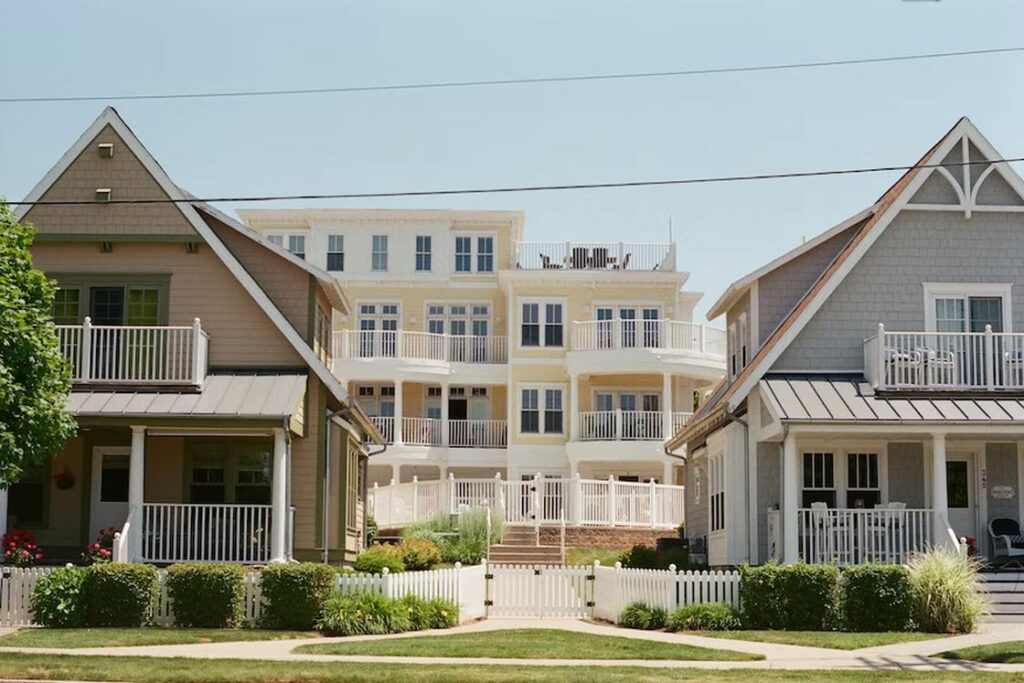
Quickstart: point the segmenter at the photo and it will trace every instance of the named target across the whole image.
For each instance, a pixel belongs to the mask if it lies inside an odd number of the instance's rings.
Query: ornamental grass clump
[[[980,564],[975,558],[963,556],[953,549],[939,547],[912,556],[908,563],[914,603],[913,615],[919,629],[926,632],[943,633],[967,633],[972,632],[985,612],[987,605],[981,594],[978,575]]]
[[[723,603],[708,603],[682,606],[668,616],[665,626],[667,631],[713,631],[736,630],[742,627],[741,619],[737,611],[730,605]]]
[[[638,602],[634,602],[627,605],[621,612],[618,620],[619,624],[627,628],[643,630],[659,630],[665,627],[668,616],[665,609]]]
[[[410,631],[453,628],[458,622],[458,608],[453,602],[439,598],[429,599],[424,599],[412,594],[409,594],[398,600],[406,611],[410,624]]]
[[[379,594],[368,592],[360,592],[347,595],[336,593],[325,603],[316,624],[316,628],[327,635],[338,636],[363,635],[379,635],[404,632],[410,630],[411,624],[408,614],[408,608],[400,601]]]

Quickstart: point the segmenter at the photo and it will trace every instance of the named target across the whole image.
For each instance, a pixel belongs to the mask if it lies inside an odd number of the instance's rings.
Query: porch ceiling
[[[141,389],[118,391],[106,389],[72,391],[65,409],[74,415],[82,417],[141,417],[154,418],[199,417],[258,419],[288,419],[300,408],[307,378],[306,373],[270,374],[242,373],[208,374],[199,392],[175,389],[153,390],[146,391]]]
[[[766,400],[775,417],[785,422],[818,423],[858,423],[918,425],[993,425],[1024,426],[1024,399],[1009,397],[973,397],[969,396],[915,397],[878,396],[862,375],[783,375],[769,375],[759,383],[762,397]]]

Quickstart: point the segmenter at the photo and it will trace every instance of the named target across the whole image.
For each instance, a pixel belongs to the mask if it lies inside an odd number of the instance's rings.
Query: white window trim
[[[305,240],[305,260],[309,261],[311,254],[310,249],[311,243],[311,232],[308,230],[275,230],[266,232],[263,236],[269,241],[273,238],[281,237],[282,243],[277,245],[286,251],[292,253],[288,247],[289,238],[293,236],[302,236]]]
[[[498,256],[499,244],[498,233],[494,231],[461,231],[452,233],[450,248],[451,248],[451,274],[458,276],[481,275],[492,275],[497,273],[499,269]],[[456,237],[467,237],[471,238],[470,261],[470,271],[456,271],[456,241]],[[492,269],[488,271],[479,271],[478,266],[479,246],[478,237],[491,237],[493,246],[492,257]]]
[[[461,299],[456,300],[426,300],[423,305],[423,331],[428,331],[428,319],[443,317],[433,315],[428,313],[431,306],[444,306],[444,317],[446,334],[449,334],[451,318],[450,306],[466,306],[467,314],[465,318],[470,325],[467,331],[471,332],[472,320],[484,319],[484,316],[472,315],[472,306],[488,305],[488,314],[486,318],[488,325],[488,336],[495,336],[494,330],[495,318],[495,302],[487,299],[469,300]]]
[[[882,505],[890,502],[889,494],[887,442],[877,441],[854,442],[840,446],[833,442],[817,440],[819,441],[798,442],[797,449],[799,456],[799,471],[798,492],[801,509],[804,489],[803,480],[803,454],[811,452],[827,452],[833,454],[835,492],[838,509],[846,509],[844,504],[848,491],[848,453],[877,453],[878,457],[880,498]]]
[[[739,355],[737,331],[737,324],[735,320],[734,322],[728,324],[727,333],[727,354],[726,358],[727,366],[727,373],[730,379],[735,378],[739,373]],[[735,357],[736,363],[732,363]]]
[[[925,331],[933,333],[936,329],[935,308],[935,300],[943,298],[966,298],[974,296],[993,297],[998,296],[1002,298],[1004,332],[1014,332],[1012,317],[1012,307],[1011,303],[1012,283],[946,283],[924,282],[923,286],[925,313]]]
[[[344,232],[329,231],[325,233],[324,269],[331,273],[344,273],[346,270],[345,266],[346,244],[346,236]],[[342,257],[342,268],[339,270],[328,270],[328,257],[332,254],[340,254]],[[340,251],[331,251],[330,244],[332,236],[341,238],[342,247]]]
[[[435,270],[433,269],[434,259],[434,245],[433,234],[415,234],[413,238],[413,245],[414,249],[413,260],[413,273],[431,273]],[[421,254],[427,255],[430,267],[422,270],[418,268],[418,260]],[[426,238],[429,242],[429,250],[421,252],[418,247],[418,241],[422,238]]]
[[[390,233],[372,233],[370,236],[371,257],[370,266],[370,273],[385,273],[390,272],[391,266],[391,261],[390,257],[392,242]],[[374,255],[377,253],[374,249],[374,239],[377,237],[384,237],[386,241],[386,248],[383,253],[385,257],[385,269],[375,269],[373,263]]]
[[[725,454],[723,449],[722,451],[710,452],[707,457],[708,487],[708,524],[709,536],[720,537],[725,535],[727,528],[726,501],[727,501],[725,479]],[[714,502],[719,493],[723,495],[719,512],[721,524],[717,529],[714,525]]]
[[[738,346],[737,350],[738,366],[738,372],[743,370],[743,369],[750,359],[749,348],[749,332],[747,315],[744,311],[739,317],[737,323],[737,340]]]
[[[658,411],[646,411],[660,413],[664,412],[664,398],[662,386],[648,388],[638,387],[614,386],[605,386],[595,387],[591,386],[591,412],[597,412],[596,405],[596,396],[600,393],[608,393],[613,395],[617,400],[620,394],[633,394],[638,398],[637,409],[639,412],[643,412],[642,403],[643,396],[648,395],[656,395],[661,406]],[[619,406],[619,401],[615,400],[615,405]],[[617,410],[617,407],[612,410]]]
[[[569,420],[566,401],[568,388],[566,384],[558,383],[518,383],[516,388],[515,434],[523,437],[566,436]],[[521,432],[522,402],[522,394],[524,390],[536,390],[538,394],[538,432]],[[557,389],[561,391],[562,431],[552,432],[545,431],[546,398],[545,391],[551,389]]]
[[[380,320],[391,317],[390,315],[386,316],[379,312],[381,306],[397,306],[397,331],[403,331],[402,316],[402,302],[399,300],[380,300],[372,299],[370,300],[358,300],[355,302],[354,311],[355,324],[353,329],[358,332],[360,329],[360,321],[367,318],[371,318],[379,322]],[[361,314],[361,308],[364,305],[373,305],[378,307],[378,312],[371,316]]]
[[[550,297],[521,297],[516,300],[516,324],[514,330],[517,350],[566,349],[569,334],[568,307],[566,298]],[[539,304],[538,320],[540,327],[539,344],[535,346],[523,346],[522,341],[522,311],[525,304]],[[545,342],[545,331],[547,326],[546,317],[546,304],[560,304],[562,308],[562,344],[549,346]]]

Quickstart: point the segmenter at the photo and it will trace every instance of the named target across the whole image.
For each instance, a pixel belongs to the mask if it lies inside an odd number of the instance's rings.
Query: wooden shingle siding
[[[203,328],[210,336],[210,367],[293,366],[303,364],[298,355],[242,286],[205,244],[200,246],[197,254],[187,254],[184,244],[144,242],[115,244],[112,253],[100,253],[99,244],[92,242],[38,242],[32,248],[35,265],[50,274],[104,273],[149,273],[170,275],[169,325],[190,325],[195,317],[200,318]],[[307,282],[304,276],[296,279]]]
[[[69,200],[94,201],[96,188],[111,188],[113,199],[160,199],[168,196],[111,127],[107,126],[79,155],[40,199],[44,201]],[[75,235],[124,235],[195,236],[195,231],[174,204],[112,204],[97,206],[68,205],[34,207],[25,215],[25,220],[34,223],[42,236]],[[114,157],[109,159],[101,158],[96,150],[99,143],[114,143]]]
[[[306,399],[307,414],[306,437],[293,439],[291,446],[291,503],[295,510],[294,546],[296,550],[316,548],[316,532],[320,517],[317,492],[322,485],[319,476],[318,460],[320,455],[318,444],[323,438],[324,406],[322,400],[322,384],[315,378],[310,378],[307,386]]]

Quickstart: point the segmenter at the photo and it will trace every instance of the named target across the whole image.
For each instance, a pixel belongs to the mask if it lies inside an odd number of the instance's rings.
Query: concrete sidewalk
[[[1024,664],[988,664],[954,661],[933,657],[936,653],[963,647],[1024,639],[1024,624],[988,624],[975,634],[896,644],[851,651],[705,637],[693,635],[629,630],[601,623],[569,619],[534,620],[518,619],[489,619],[442,631],[426,631],[391,635],[174,645],[67,649],[49,648],[0,648],[0,652],[94,656],[180,657],[202,659],[235,659],[277,661],[305,661],[367,663],[534,666],[551,667],[583,667],[587,666],[657,668],[823,670],[891,670],[989,672],[1024,672]],[[577,660],[383,656],[299,654],[292,651],[301,645],[388,639],[399,639],[462,633],[474,633],[526,628],[543,628],[681,644],[761,655],[766,659],[758,661],[609,660]]]

